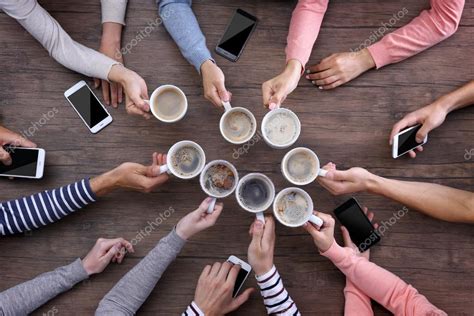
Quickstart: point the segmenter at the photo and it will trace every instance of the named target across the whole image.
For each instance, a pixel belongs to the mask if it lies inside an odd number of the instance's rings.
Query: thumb
[[[0,162],[4,163],[3,164],[8,166],[11,165],[12,161],[10,154],[1,146],[0,147]]]
[[[107,263],[107,265],[118,252],[119,252],[120,248],[120,243],[118,243],[111,247],[105,255],[104,257]]]
[[[345,246],[347,246],[351,245],[352,241],[349,233],[347,229],[343,226],[341,226],[341,230],[343,239]]]
[[[130,97],[130,98],[135,105],[140,109],[146,112],[148,112],[150,111],[150,107],[148,103],[139,96],[135,95],[133,96]]]
[[[429,122],[425,122],[417,133],[416,136],[416,140],[418,143],[422,143],[425,138],[428,134],[433,128]]]
[[[250,296],[255,290],[254,288],[248,288],[241,294],[234,299],[231,305],[232,310],[236,310],[238,308],[248,300]]]
[[[252,234],[251,247],[253,248],[260,249],[261,242],[264,232],[264,224],[260,221],[259,220],[255,220],[255,221],[253,224],[253,229],[251,233]]]
[[[284,101],[285,97],[284,93],[281,88],[275,92],[271,97],[269,103],[269,107],[272,108],[278,108],[280,107],[282,102]]]
[[[222,101],[227,102],[230,100],[230,95],[228,91],[227,91],[225,87],[224,82],[220,82],[217,84],[217,88],[219,96]]]
[[[96,78],[94,78],[94,88],[98,88],[100,85],[100,80]]]
[[[338,181],[343,181],[348,180],[349,176],[347,172],[347,169],[346,171],[334,170],[329,170],[326,177],[327,178],[331,180]]]

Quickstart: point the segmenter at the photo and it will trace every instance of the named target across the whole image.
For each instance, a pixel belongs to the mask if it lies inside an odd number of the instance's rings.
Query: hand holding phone
[[[419,124],[414,126],[413,126],[403,130],[394,136],[392,142],[392,157],[395,159],[407,153],[420,146],[424,145],[427,141],[428,135],[423,139],[421,143],[416,140],[416,136],[418,132],[423,126]]]
[[[341,224],[346,228],[349,233],[350,237],[361,253],[365,251],[380,241],[381,238],[377,231],[375,226],[371,223],[371,219],[367,216],[355,198],[351,198],[334,210],[334,214]],[[373,214],[371,216],[373,219]]]
[[[236,297],[246,280],[252,269],[250,265],[246,262],[240,259],[235,256],[231,255],[227,260],[229,262],[233,264],[234,265],[240,265],[240,269],[237,276],[234,287],[232,297]]]
[[[0,176],[6,177],[39,179],[43,177],[45,158],[45,149],[35,148],[12,147],[7,145],[2,148],[11,155],[11,165],[5,165],[0,162]]]

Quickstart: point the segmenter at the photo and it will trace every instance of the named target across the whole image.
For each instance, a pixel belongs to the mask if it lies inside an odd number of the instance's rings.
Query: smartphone
[[[363,211],[356,199],[353,197],[341,205],[334,210],[334,214],[341,224],[346,227],[354,244],[359,248],[360,252],[364,252],[365,251],[380,241],[381,237]]]
[[[237,9],[218,44],[215,49],[216,53],[233,62],[237,61],[256,26],[257,22],[257,18],[246,12],[240,9]]]
[[[80,81],[65,92],[64,95],[71,105],[75,110],[92,133],[97,133],[112,122],[112,117],[94,94],[85,81]]]
[[[395,159],[403,155],[419,146],[420,146],[426,143],[428,139],[427,135],[421,144],[416,141],[416,135],[422,125],[420,123],[419,125],[413,126],[401,131],[401,132],[394,136],[393,141],[392,153],[392,157]]]
[[[242,267],[241,268],[237,277],[234,288],[233,293],[233,297],[236,297],[238,294],[243,285],[251,271],[251,267],[249,264],[235,256],[231,255],[227,260],[229,262],[234,264],[238,264]]]
[[[5,144],[4,148],[10,155],[12,160],[12,164],[8,166],[0,163],[0,176],[9,177],[20,178],[24,178],[39,179],[43,177],[45,160],[45,150],[38,148],[32,148],[12,147]]]

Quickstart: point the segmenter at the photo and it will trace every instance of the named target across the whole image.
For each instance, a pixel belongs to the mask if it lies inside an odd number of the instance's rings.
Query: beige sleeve
[[[127,0],[101,0],[102,23],[108,22],[112,22],[120,24],[125,25],[125,17],[127,6]]]

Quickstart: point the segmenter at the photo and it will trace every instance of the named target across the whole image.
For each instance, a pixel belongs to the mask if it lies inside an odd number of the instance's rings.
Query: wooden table
[[[125,161],[148,163],[154,150],[165,152],[175,142],[188,138],[203,145],[208,159],[226,159],[235,164],[241,175],[251,172],[263,172],[272,178],[278,190],[289,186],[280,173],[280,162],[286,151],[270,149],[262,140],[249,148],[247,153],[234,160],[233,153],[238,147],[225,142],[218,130],[220,113],[204,99],[199,75],[182,57],[162,25],[139,42],[125,58],[126,64],[144,77],[151,92],[158,85],[168,83],[180,86],[187,95],[190,106],[186,118],[174,125],[128,116],[123,107],[112,111],[114,123],[96,136],[90,133],[64,98],[62,92],[84,77],[64,68],[51,59],[43,48],[11,18],[0,13],[0,104],[1,124],[15,131],[23,131],[38,122],[49,111],[57,109],[55,116],[37,129],[31,139],[47,150],[47,164],[44,177],[41,181],[1,180],[0,200],[10,199],[66,184],[81,178],[97,175]],[[451,113],[442,127],[432,132],[424,153],[415,159],[392,159],[388,139],[391,128],[404,114],[425,105],[474,78],[474,3],[467,1],[460,27],[454,36],[433,48],[404,62],[368,73],[333,91],[320,91],[303,79],[284,104],[299,114],[303,128],[297,145],[310,147],[317,152],[324,164],[332,160],[342,169],[360,165],[384,177],[431,182],[474,191],[473,159],[464,159],[465,152],[474,148],[474,107]],[[122,265],[110,265],[105,272],[79,284],[72,290],[54,299],[38,310],[37,315],[77,315],[92,314],[100,300],[123,275],[143,258],[159,239],[168,233],[182,216],[196,207],[204,197],[197,180],[189,181],[172,180],[151,194],[117,191],[93,205],[50,226],[18,236],[3,238],[0,244],[0,290],[6,289],[85,255],[98,237],[122,237],[132,239],[171,206],[177,210],[137,245],[135,254],[128,256]],[[471,315],[474,311],[474,231],[472,226],[447,223],[432,219],[411,210],[389,229],[381,242],[372,252],[372,260],[396,274],[427,296],[432,303],[453,315]],[[259,24],[240,60],[234,64],[217,56],[216,60],[226,75],[227,86],[233,94],[233,104],[251,109],[259,122],[266,112],[261,105],[261,84],[281,71],[284,64],[286,37],[294,1],[206,1],[196,1],[194,8],[210,47],[214,47],[236,8],[243,8],[259,17]],[[166,272],[139,313],[146,315],[179,315],[191,301],[199,274],[206,264],[225,260],[231,253],[245,259],[249,240],[247,232],[253,217],[239,208],[233,197],[225,199],[225,210],[217,225],[190,241]],[[275,262],[291,295],[304,315],[342,315],[344,303],[343,290],[345,278],[329,261],[318,254],[309,236],[302,229],[289,229],[278,224]],[[408,12],[395,26],[404,25],[429,5],[428,1],[340,1],[331,1],[310,63],[315,63],[330,54],[356,48],[375,30],[399,11],[406,8]],[[99,1],[88,0],[40,1],[74,39],[90,47],[97,48],[101,34]],[[123,45],[129,42],[152,21],[158,18],[154,1],[134,0],[129,3]],[[403,206],[381,197],[365,194],[355,194],[358,199],[376,213],[377,221],[389,221]],[[318,209],[330,212],[348,197],[334,197],[314,182],[305,188],[310,192]],[[265,310],[259,295],[255,294],[235,315],[265,315]],[[375,314],[388,314],[380,306],[374,305]],[[251,277],[246,285],[257,286]],[[335,238],[342,240],[338,229]]]

